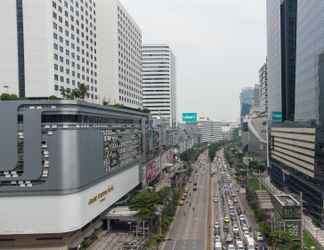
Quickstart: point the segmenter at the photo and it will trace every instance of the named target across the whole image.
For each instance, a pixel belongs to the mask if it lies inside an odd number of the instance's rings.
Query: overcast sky
[[[240,89],[245,86],[251,86],[258,82],[258,70],[266,60],[266,13],[265,0],[121,0],[141,28],[143,35],[143,43],[165,42],[172,46],[177,60],[177,84],[178,116],[180,117],[182,112],[196,112],[206,115],[215,120],[224,120],[228,121],[235,120],[239,117],[239,97]]]

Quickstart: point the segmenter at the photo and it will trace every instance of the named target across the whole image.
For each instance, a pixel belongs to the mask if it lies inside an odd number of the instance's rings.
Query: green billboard
[[[282,112],[272,112],[272,121],[275,122],[282,122]]]
[[[189,113],[182,113],[182,121],[187,124],[192,124],[197,123],[197,113],[191,112]]]

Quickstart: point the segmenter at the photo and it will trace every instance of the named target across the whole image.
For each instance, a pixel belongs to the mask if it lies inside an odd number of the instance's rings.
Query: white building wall
[[[141,67],[141,57],[142,35],[139,27],[131,16],[118,0],[97,0],[98,22],[98,40],[99,66],[100,64],[99,75],[100,83],[102,91],[101,99],[112,104],[120,104],[134,108],[142,108],[142,90]]]
[[[54,95],[54,85],[53,61],[53,47],[52,15],[51,7],[52,7],[51,1],[37,0],[24,0],[23,3],[24,37],[25,75],[26,97],[44,97]]]
[[[101,102],[107,102],[112,104],[117,103],[119,99],[118,90],[118,39],[117,16],[117,2],[108,0],[97,0],[97,11],[98,33],[97,47],[98,49],[98,60],[99,66],[98,73],[98,77],[100,89],[100,98]]]
[[[0,235],[37,234],[64,233],[76,231],[84,226],[106,210],[125,195],[133,189],[140,183],[139,176],[139,166],[135,166],[118,174],[87,189],[80,192],[66,195],[38,196],[28,196],[2,197],[1,201],[0,211],[1,215],[0,220],[1,225],[0,230]],[[97,196],[107,190],[109,187],[114,189],[91,204],[89,202],[92,198]]]
[[[18,63],[17,40],[17,33],[16,10],[16,1],[10,0],[1,0],[0,6],[0,25],[1,35],[0,58],[0,93],[7,93],[18,94]]]
[[[171,50],[171,87],[171,109],[172,111],[171,116],[172,126],[175,127],[176,127],[177,123],[177,116],[178,118],[177,109],[177,79],[176,62],[176,58],[173,52]]]
[[[211,143],[220,141],[224,140],[224,134],[222,128],[222,123],[220,122],[212,121],[209,120],[205,121],[199,121],[198,125],[201,135],[201,142],[206,142]]]
[[[49,59],[49,73],[54,69],[54,94],[60,96],[60,89],[63,88],[69,90],[75,89],[81,84],[85,84],[88,88],[88,95],[86,100],[97,103],[99,100],[98,66],[97,51],[97,31],[96,4],[94,0],[74,1],[67,1],[53,0],[48,7],[51,11],[50,18],[50,31],[48,40],[54,42],[49,47],[48,51],[54,59]]]
[[[177,111],[176,74],[176,59],[169,45],[163,44],[148,44],[143,46],[142,52],[143,68],[142,76],[143,78],[143,107],[149,109],[154,117],[159,117],[172,127],[176,126]]]
[[[50,1],[38,0],[23,0],[25,72],[26,97],[43,97],[54,95],[61,97],[61,88],[71,91],[82,83],[89,87],[87,101],[98,103],[105,101],[115,104],[117,103],[134,108],[142,108],[141,54],[142,40],[141,30],[127,11],[118,0],[84,0],[66,1],[54,0]],[[0,65],[0,93],[6,91],[18,94],[18,69],[17,46],[16,1],[10,0],[0,1],[1,25],[3,27]],[[4,89],[1,85],[10,84],[9,88]]]

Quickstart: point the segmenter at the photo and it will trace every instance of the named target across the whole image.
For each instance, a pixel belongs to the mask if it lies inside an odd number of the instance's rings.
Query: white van
[[[214,246],[214,250],[223,250],[222,245],[223,244],[219,241],[216,241]]]

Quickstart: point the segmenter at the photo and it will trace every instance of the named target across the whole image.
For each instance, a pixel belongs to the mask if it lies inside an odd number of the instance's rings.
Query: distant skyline
[[[244,1],[238,0],[126,0],[121,1],[141,28],[143,33],[143,43],[167,43],[171,45],[176,56],[177,64],[178,117],[180,121],[182,112],[196,112],[207,116],[214,120],[234,121],[240,117],[239,98],[241,88],[258,84],[258,71],[266,59],[266,1],[254,0]]]

